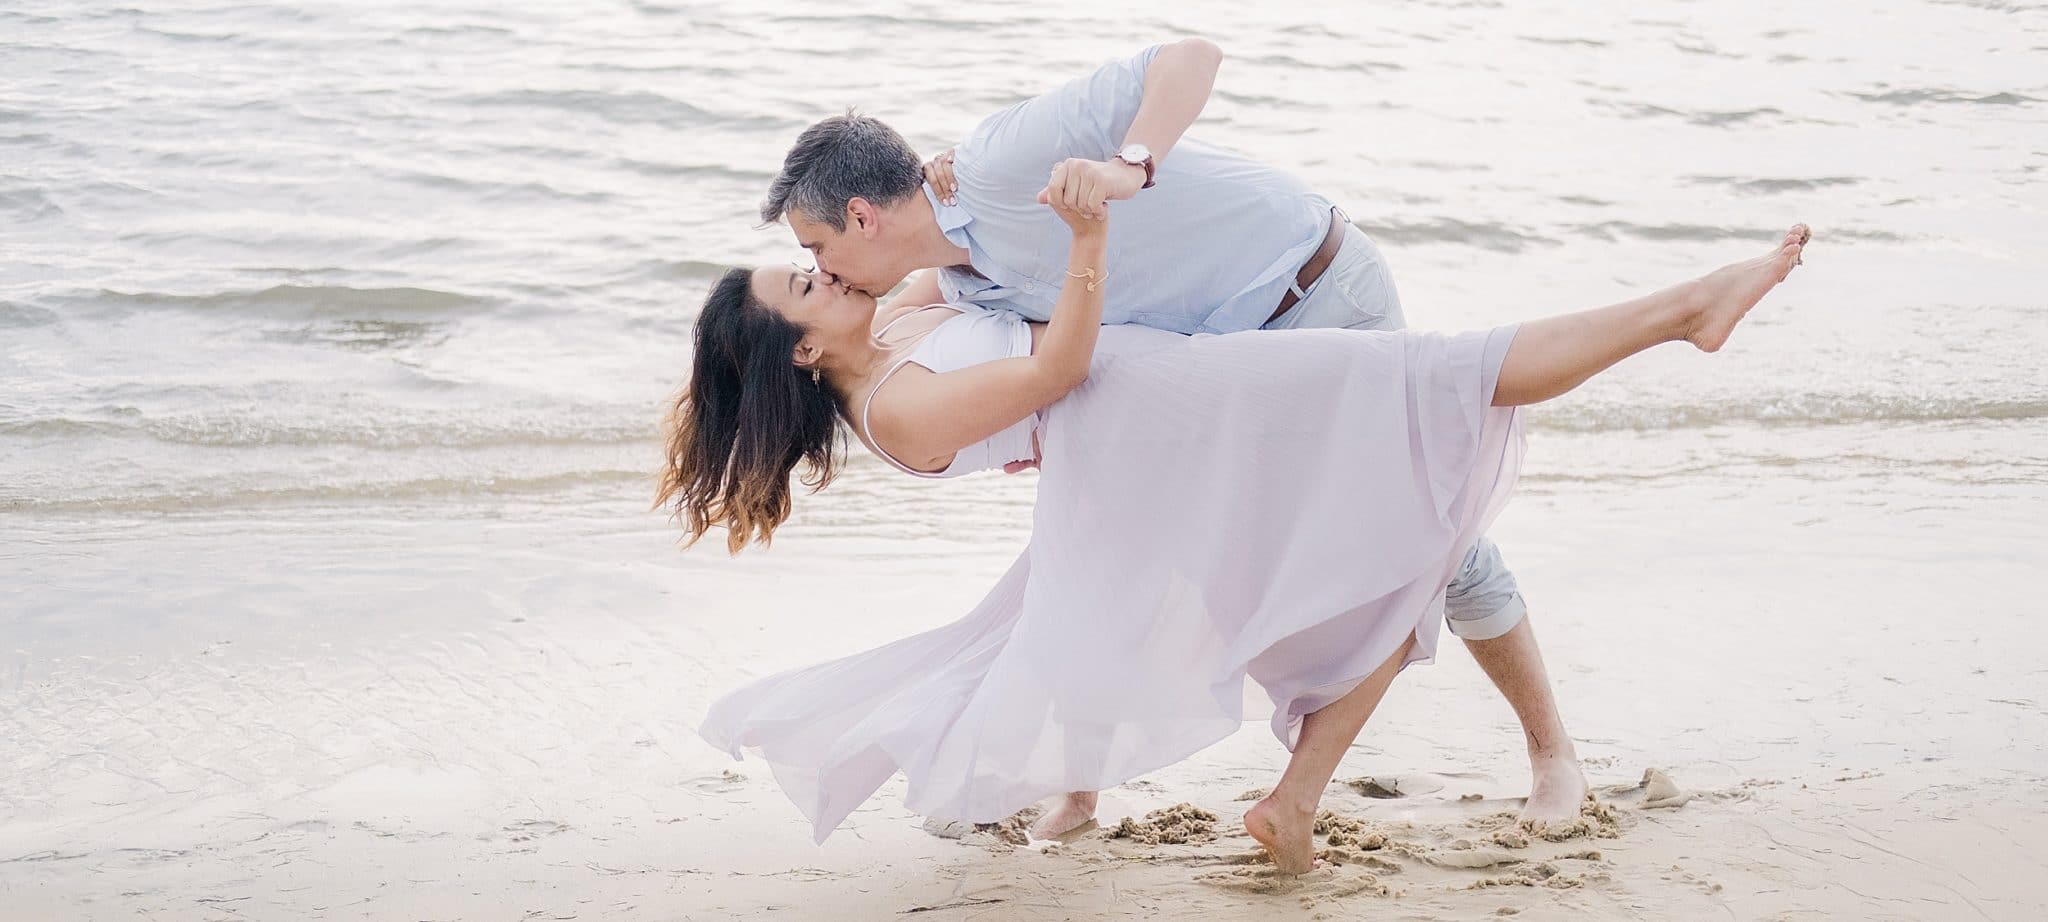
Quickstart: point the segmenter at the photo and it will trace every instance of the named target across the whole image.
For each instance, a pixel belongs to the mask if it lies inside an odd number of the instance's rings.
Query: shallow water
[[[850,103],[893,121],[923,150],[937,150],[985,113],[1162,36],[1194,32],[1222,37],[1230,57],[1197,133],[1298,171],[1388,248],[1413,323],[1442,329],[1488,324],[1616,299],[1750,253],[1795,219],[1819,228],[1806,273],[1714,364],[1658,355],[1537,415],[1540,428],[1593,433],[1722,429],[1752,462],[1803,464],[1793,444],[1864,454],[1853,428],[1891,432],[1882,461],[1944,470],[2018,456],[2036,477],[2048,404],[2048,313],[2038,286],[2048,235],[2048,12],[2033,4],[1921,2],[1825,6],[1635,4],[1623,15],[1570,4],[1407,3],[1243,21],[1233,7],[1037,5],[1008,12],[919,3],[862,15],[835,4],[567,4],[510,10],[484,5],[20,5],[0,13],[0,271],[0,510],[141,511],[326,500],[552,494],[600,485],[620,491],[646,469],[657,403],[683,370],[691,315],[719,266],[794,258],[785,230],[754,228],[754,206],[797,129]]]

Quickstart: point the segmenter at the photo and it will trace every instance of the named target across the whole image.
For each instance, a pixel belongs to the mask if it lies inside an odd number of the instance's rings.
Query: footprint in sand
[[[743,789],[747,776],[728,769],[717,775],[698,776],[685,781],[684,786],[702,793],[727,793]]]
[[[566,832],[570,827],[564,824],[550,820],[521,820],[503,827],[507,840],[514,843],[526,842]]]
[[[1547,861],[1518,866],[1511,872],[1501,876],[1481,879],[1468,885],[1465,889],[1479,890],[1503,887],[1540,887],[1557,890],[1581,888],[1588,883],[1588,875],[1580,873],[1567,873]]]
[[[1247,866],[1197,875],[1194,879],[1199,883],[1235,892],[1264,895],[1299,894],[1305,907],[1324,899],[1351,897],[1362,895],[1395,898],[1405,894],[1383,882],[1378,874],[1361,869],[1330,866],[1321,867],[1301,875],[1285,875],[1272,868]]]
[[[1436,776],[1424,774],[1365,776],[1340,782],[1365,797],[1381,799],[1412,797],[1438,792],[1444,789],[1445,782]]]
[[[1540,823],[1522,822],[1516,814],[1503,812],[1474,818],[1467,822],[1468,827],[1480,829],[1494,844],[1513,849],[1524,848],[1536,840],[1559,842],[1582,838],[1616,838],[1622,833],[1622,818],[1613,806],[1589,792],[1582,803],[1579,814],[1569,820]]]

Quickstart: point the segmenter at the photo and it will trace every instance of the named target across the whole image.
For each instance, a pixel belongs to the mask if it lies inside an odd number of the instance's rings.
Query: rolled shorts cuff
[[[1459,612],[1473,617],[1466,618],[1452,617],[1447,610],[1445,622],[1451,633],[1463,640],[1470,641],[1490,640],[1504,635],[1512,630],[1523,620],[1527,613],[1527,604],[1518,591],[1499,602],[1497,608],[1487,613]]]
[[[1508,633],[1526,616],[1527,608],[1516,579],[1493,541],[1482,537],[1468,551],[1455,576],[1446,587],[1445,618],[1450,631],[1463,640],[1488,640]]]

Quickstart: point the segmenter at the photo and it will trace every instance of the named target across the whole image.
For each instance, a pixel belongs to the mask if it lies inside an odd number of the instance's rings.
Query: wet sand
[[[768,554],[678,553],[632,495],[565,505],[283,508],[258,516],[12,518],[0,578],[30,585],[5,671],[11,744],[0,764],[0,919],[526,918],[553,919],[893,918],[920,908],[936,918],[1464,918],[1504,911],[1532,918],[1722,917],[2040,918],[2048,892],[2030,872],[2048,846],[2041,770],[2048,747],[2039,607],[2024,591],[2048,574],[2027,544],[2027,485],[1914,513],[1835,497],[1821,516],[1793,499],[1815,484],[1794,476],[1656,486],[1534,481],[1495,531],[1530,595],[1570,726],[1613,821],[1562,843],[1501,833],[1525,782],[1513,719],[1457,644],[1400,679],[1330,791],[1342,862],[1299,882],[1278,881],[1247,860],[1240,795],[1276,781],[1283,754],[1259,722],[1186,762],[1106,793],[1099,829],[1049,851],[927,833],[891,783],[820,848],[759,762],[732,763],[689,730],[713,696],[747,677],[883,641],[962,612],[1021,546],[1028,479],[946,483],[884,508],[860,477],[817,501]],[[1103,835],[1182,803],[1214,815],[1214,836]],[[988,527],[938,533],[918,528],[924,502],[985,518]],[[1653,766],[1672,782],[1635,789]]]

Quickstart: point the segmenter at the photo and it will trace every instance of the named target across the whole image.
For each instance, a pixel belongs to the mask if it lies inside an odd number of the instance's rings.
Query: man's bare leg
[[[1464,641],[1468,650],[1514,711],[1523,728],[1530,761],[1532,784],[1521,818],[1525,822],[1538,824],[1566,820],[1577,815],[1587,787],[1572,741],[1566,732],[1541,653],[1527,615],[1507,633],[1490,639]]]
[[[1503,360],[1493,400],[1495,406],[1525,405],[1558,397],[1624,358],[1664,342],[1686,340],[1706,353],[1719,350],[1748,311],[1797,264],[1809,234],[1805,225],[1795,225],[1775,250],[1756,259],[1730,265],[1693,281],[1610,307],[1545,318],[1522,324]],[[1245,815],[1246,830],[1266,847],[1280,872],[1300,875],[1314,867],[1313,822],[1320,799],[1341,758],[1393,680],[1406,654],[1406,644],[1350,693],[1304,719],[1301,734],[1279,785]],[[1528,648],[1517,651],[1512,640],[1506,650],[1524,674],[1512,677],[1517,689],[1533,684],[1549,699],[1547,676],[1528,667],[1540,663],[1526,619],[1518,627]]]

